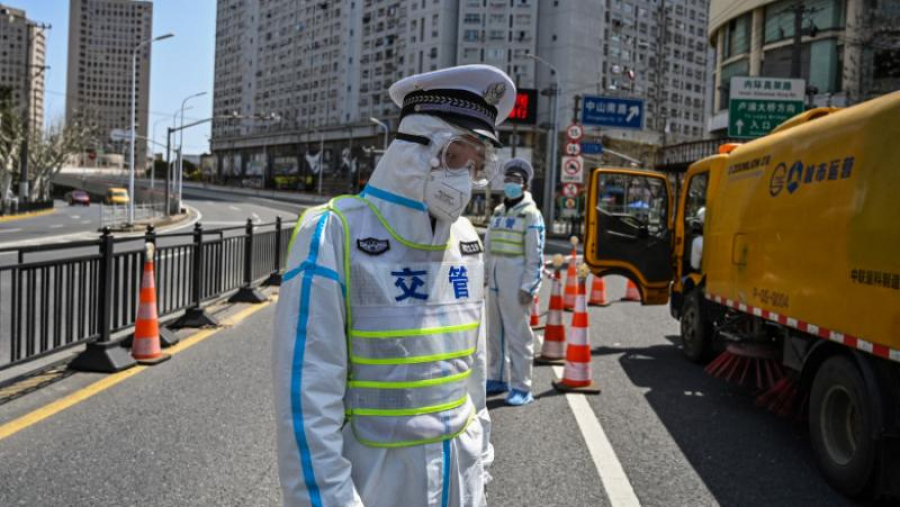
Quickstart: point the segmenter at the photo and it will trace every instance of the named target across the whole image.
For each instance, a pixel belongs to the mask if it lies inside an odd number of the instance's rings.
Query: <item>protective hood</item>
[[[394,140],[381,158],[361,195],[376,206],[389,224],[400,236],[409,241],[422,244],[445,244],[449,238],[449,223],[437,221],[433,234],[427,207],[424,202],[426,178],[431,169],[431,161],[438,155],[439,145],[433,141],[429,146],[402,140]],[[399,132],[435,139],[450,132],[462,134],[462,130],[456,128],[436,117],[423,115],[410,115],[403,119],[400,125]]]

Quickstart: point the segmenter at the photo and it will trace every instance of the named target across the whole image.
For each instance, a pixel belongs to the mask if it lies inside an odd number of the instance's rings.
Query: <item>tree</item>
[[[29,195],[31,201],[46,200],[50,198],[50,181],[62,168],[72,155],[82,152],[94,141],[95,130],[91,127],[76,121],[67,125],[58,119],[44,133],[36,132],[30,136],[28,157],[30,177],[32,182]]]
[[[12,185],[19,180],[21,147],[24,136],[24,127],[20,115],[16,114],[8,107],[0,107],[0,200],[4,209],[9,209],[9,201],[12,196]]]

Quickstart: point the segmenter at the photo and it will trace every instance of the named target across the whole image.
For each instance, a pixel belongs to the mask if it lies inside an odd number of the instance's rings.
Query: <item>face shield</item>
[[[437,170],[443,169],[454,173],[467,172],[474,188],[485,188],[497,172],[499,164],[499,160],[493,144],[474,135],[465,135],[455,135],[445,138],[441,144],[438,161]]]

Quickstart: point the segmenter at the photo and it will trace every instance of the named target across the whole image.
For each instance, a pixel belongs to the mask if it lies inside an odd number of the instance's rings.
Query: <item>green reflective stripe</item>
[[[523,257],[524,253],[520,252],[518,253],[514,253],[499,251],[493,251],[493,249],[490,253],[491,255],[501,257]]]
[[[469,398],[468,393],[460,399],[454,401],[442,404],[424,407],[404,409],[383,409],[351,408],[351,415],[356,416],[371,416],[388,417],[424,415],[449,410],[461,406],[467,402]]]
[[[351,426],[354,436],[359,442],[369,447],[386,448],[395,448],[406,447],[436,443],[455,438],[465,432],[475,417],[474,406],[467,421],[460,430],[451,434],[425,439],[407,441],[403,441],[386,443],[369,440],[359,437],[353,424]]]
[[[372,203],[363,198],[356,196],[345,196],[344,199],[356,199],[366,204],[375,215],[382,225],[389,233],[393,237],[402,244],[410,248],[421,250],[434,251],[445,251],[453,241],[452,236],[446,244],[442,245],[428,245],[415,243],[407,240],[394,231],[380,212]]]
[[[403,329],[380,331],[351,330],[349,335],[355,338],[386,338],[423,336],[472,330],[477,328],[481,323],[477,321],[472,323],[448,326],[414,329]]]
[[[492,244],[505,244],[521,246],[525,243],[521,241],[515,241],[503,239],[496,239],[492,238],[491,241]]]
[[[360,364],[381,365],[418,364],[418,363],[431,362],[468,356],[474,353],[477,348],[471,348],[460,351],[441,354],[422,356],[417,356],[398,358],[370,358],[351,355],[350,359],[352,363]]]
[[[494,231],[490,233],[490,241],[517,241],[521,242],[525,236],[524,232],[520,233],[503,233],[498,231]]]
[[[508,242],[492,242],[490,248],[491,253],[515,253],[524,254],[524,246],[521,244],[512,244]]]
[[[467,378],[471,375],[472,370],[467,370],[463,372],[445,377],[418,381],[395,382],[381,381],[351,381],[349,384],[351,388],[393,389],[411,389],[431,387],[450,383]]]

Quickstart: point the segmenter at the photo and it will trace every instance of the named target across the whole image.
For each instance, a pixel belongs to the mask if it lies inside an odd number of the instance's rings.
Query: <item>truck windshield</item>
[[[599,179],[599,197],[597,207],[598,211],[620,217],[629,217],[641,225],[646,227],[650,235],[658,237],[664,236],[667,231],[667,212],[666,191],[662,180],[644,177],[639,175],[617,174],[602,174]]]

